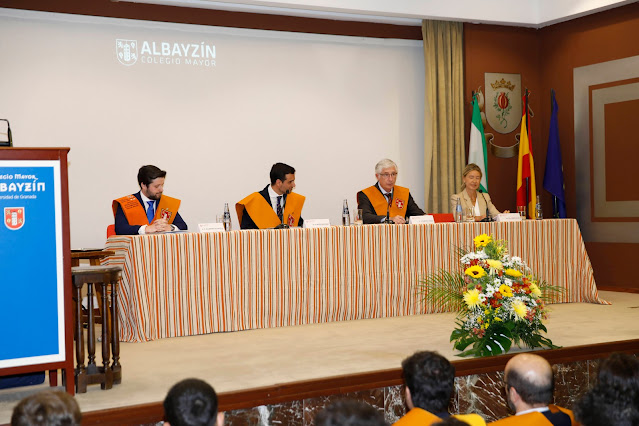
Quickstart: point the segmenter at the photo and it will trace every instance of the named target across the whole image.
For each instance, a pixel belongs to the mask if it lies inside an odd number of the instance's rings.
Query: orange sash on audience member
[[[264,229],[273,228],[281,223],[271,204],[259,193],[255,192],[237,203],[236,204],[236,209],[239,223],[241,224],[244,211],[245,209],[253,221],[259,229]],[[291,193],[287,195],[285,206],[283,213],[283,221],[290,226],[298,226],[298,224],[305,198],[304,196],[295,193]]]
[[[112,206],[114,217],[116,213],[118,204],[121,206],[129,224],[130,225],[149,225],[145,209],[137,198],[133,195],[128,195],[113,201]],[[172,224],[177,214],[181,201],[178,199],[162,195],[159,203],[156,209],[154,220],[161,218],[166,219],[169,224]]]
[[[394,186],[392,203],[390,207],[390,217],[399,216],[405,217],[407,209],[407,205],[409,196],[409,189],[398,185]],[[361,191],[366,195],[373,206],[377,215],[384,216],[386,215],[388,207],[388,200],[375,185]]]

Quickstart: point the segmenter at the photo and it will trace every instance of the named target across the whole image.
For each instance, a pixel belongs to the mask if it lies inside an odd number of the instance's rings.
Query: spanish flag
[[[517,184],[517,206],[522,206],[527,205],[528,218],[535,218],[536,189],[535,180],[535,175],[529,117],[528,112],[528,92],[526,89],[523,99],[523,114],[521,124],[518,165]]]

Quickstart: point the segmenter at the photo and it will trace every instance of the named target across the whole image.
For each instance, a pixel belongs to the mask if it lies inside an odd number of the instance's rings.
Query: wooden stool
[[[80,260],[88,260],[90,265],[95,266],[101,265],[101,261],[103,258],[115,255],[115,251],[94,249],[90,249],[86,250],[71,250],[71,266],[74,267],[80,266]],[[102,296],[101,287],[94,288],[98,304],[95,311],[98,311],[94,316],[96,322],[102,324]],[[87,310],[83,308],[83,314],[82,318],[83,324],[88,324],[88,317]]]
[[[74,314],[74,324],[76,340],[76,356],[77,364],[75,370],[76,393],[83,393],[87,392],[87,385],[100,383],[102,389],[111,389],[112,385],[121,383],[121,367],[119,359],[119,337],[117,307],[118,286],[121,274],[121,268],[116,266],[72,267],[73,292],[75,305]],[[97,367],[95,360],[95,324],[93,300],[94,290],[94,284],[98,286],[103,296],[101,300],[101,311],[106,319],[102,326],[102,367]],[[82,324],[82,287],[87,284],[87,305],[88,316],[87,341],[88,363],[85,368],[84,361],[84,332]],[[109,284],[111,299],[110,307],[108,302]],[[113,355],[113,363],[110,362],[110,349]]]

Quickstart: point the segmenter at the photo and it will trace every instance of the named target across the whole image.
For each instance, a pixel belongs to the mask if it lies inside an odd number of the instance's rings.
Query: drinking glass
[[[465,222],[474,222],[475,219],[474,214],[474,208],[472,207],[470,207],[465,210],[465,219],[464,217]]]
[[[354,224],[355,225],[363,225],[363,209],[356,209],[355,213]]]
[[[526,218],[526,206],[517,206],[517,211],[520,216],[521,216],[522,220],[525,220]]]

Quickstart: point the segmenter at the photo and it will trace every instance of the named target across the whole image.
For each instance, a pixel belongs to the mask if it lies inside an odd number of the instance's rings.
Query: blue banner
[[[36,362],[50,362],[64,359],[64,344],[63,273],[59,163],[55,161],[0,161],[0,212],[3,216],[3,223],[0,227],[0,296],[0,367],[7,367],[31,364]]]

